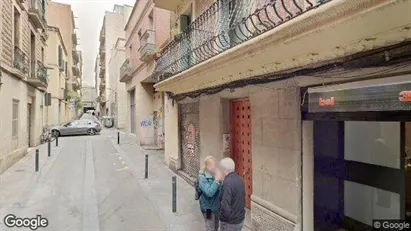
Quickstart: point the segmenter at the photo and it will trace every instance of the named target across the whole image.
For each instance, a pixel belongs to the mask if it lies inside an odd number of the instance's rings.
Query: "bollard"
[[[145,179],[149,178],[148,177],[148,154],[146,154],[145,157]]]
[[[173,176],[172,179],[172,212],[175,213],[176,213],[177,207],[177,199],[176,195],[177,193],[176,180],[176,176]]]
[[[40,150],[36,149],[35,156],[35,171],[38,172],[39,168],[39,151]]]
[[[117,139],[117,144],[120,144],[120,132],[118,132],[117,136],[118,134]]]
[[[58,147],[58,137],[60,136],[56,136],[56,147]]]
[[[52,156],[51,155],[51,142],[49,138],[48,140],[48,157]]]

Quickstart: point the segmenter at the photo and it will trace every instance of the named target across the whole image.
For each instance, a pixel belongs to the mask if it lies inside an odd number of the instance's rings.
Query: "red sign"
[[[328,99],[319,98],[319,106],[322,107],[331,107],[335,105],[335,101],[334,97],[332,97]]]
[[[411,102],[411,91],[403,91],[399,93],[399,101],[402,102]]]

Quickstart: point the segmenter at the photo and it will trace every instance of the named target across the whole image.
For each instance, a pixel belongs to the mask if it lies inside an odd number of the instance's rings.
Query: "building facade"
[[[48,84],[47,71],[44,64],[45,60],[45,48],[47,44],[47,30],[46,11],[48,2],[43,0],[23,1],[3,0],[0,4],[0,11],[2,15],[0,19],[0,30],[1,34],[0,45],[0,70],[1,74],[0,81],[0,106],[4,111],[0,117],[0,167],[0,173],[24,156],[27,152],[28,147],[32,147],[39,144],[44,122],[44,94]]]
[[[155,6],[173,12],[171,19],[171,41],[160,50],[153,76],[157,81],[155,91],[166,92],[164,107],[165,121],[165,163],[191,181],[196,177],[205,156],[212,155],[218,158],[232,157],[236,164],[236,171],[243,179],[246,188],[247,226],[253,230],[372,230],[373,219],[405,219],[411,208],[409,204],[411,183],[407,180],[410,137],[410,64],[407,57],[410,57],[411,23],[409,12],[411,1],[374,1],[370,0],[342,1],[257,1],[239,0],[200,1],[154,0]]]
[[[81,53],[77,50],[78,40],[77,35],[75,31],[76,27],[74,18],[74,14],[71,8],[71,5],[53,2],[51,2],[48,6],[47,16],[49,20],[49,25],[53,27],[59,28],[61,34],[68,53],[67,54],[67,59],[65,65],[67,65],[67,78],[68,78],[66,87],[65,98],[67,102],[66,112],[67,112],[69,119],[73,119],[77,117],[78,111],[78,106],[81,101],[80,97],[81,83],[81,74],[82,64]]]
[[[68,53],[60,32],[58,28],[49,26],[47,30],[48,32],[48,45],[46,48],[46,66],[48,69],[48,73],[49,83],[47,89],[47,93],[51,93],[51,105],[46,105],[45,110],[47,111],[45,120],[47,125],[57,125],[65,122],[70,119],[68,109],[68,103],[65,98],[65,95],[68,78],[69,78],[67,65]]]
[[[100,79],[99,92],[99,97],[100,111],[101,115],[112,115],[110,108],[111,103],[110,99],[113,99],[114,93],[112,87],[113,83],[110,82],[111,78],[110,77],[109,62],[112,55],[111,53],[113,47],[116,43],[119,38],[125,38],[124,26],[130,14],[132,7],[127,5],[115,5],[113,11],[111,12],[106,11],[105,14],[102,27],[100,32],[99,61],[99,75]]]
[[[87,110],[96,110],[96,91],[95,87],[91,86],[82,86],[81,95],[83,108],[83,112],[87,112]]]
[[[127,109],[126,107],[127,97],[125,87],[125,83],[120,82],[120,68],[125,60],[125,38],[119,38],[113,47],[111,53],[112,55],[109,61],[109,73],[111,85],[112,93],[109,100],[110,104],[110,108],[111,114],[114,118],[115,127],[119,129],[125,129],[126,123],[126,113]]]
[[[153,85],[155,81],[151,78],[155,65],[157,51],[165,41],[169,38],[170,24],[170,12],[166,10],[155,7],[153,1],[147,0],[142,1],[137,1],[125,27],[126,35],[126,42],[125,46],[126,52],[126,59],[121,68],[120,77],[120,81],[126,83],[127,97],[127,123],[126,127],[128,131],[137,135],[138,142],[144,146],[153,146],[163,148],[164,144],[164,132],[163,119],[164,99],[163,94],[155,91]]]

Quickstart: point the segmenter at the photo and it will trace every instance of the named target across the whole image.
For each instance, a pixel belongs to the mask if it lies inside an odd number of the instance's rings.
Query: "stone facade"
[[[0,89],[0,108],[11,113],[3,113],[0,119],[0,153],[0,174],[27,153],[27,148],[37,146],[40,142],[40,138],[44,122],[44,116],[46,112],[44,108],[44,88],[33,85],[28,81],[28,77],[32,75],[33,68],[32,63],[41,62],[44,64],[44,58],[41,51],[45,49],[46,45],[46,35],[32,22],[27,13],[28,5],[27,1],[19,4],[15,1],[9,0],[3,0],[0,5],[1,18],[0,19],[0,31],[1,35],[0,50],[0,70],[2,74]],[[14,67],[15,46],[19,48],[26,57],[28,68],[26,73]],[[15,14],[20,15],[19,24],[15,24]],[[14,36],[17,29],[20,39],[17,41]],[[32,48],[32,40],[35,47]]]

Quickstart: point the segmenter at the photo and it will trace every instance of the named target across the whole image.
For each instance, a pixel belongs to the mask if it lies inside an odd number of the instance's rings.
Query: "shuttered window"
[[[18,126],[19,108],[19,100],[13,99],[12,110],[12,137],[13,139],[17,139],[18,135]]]
[[[62,70],[66,67],[64,65],[63,54],[62,47],[60,46],[58,46],[58,64],[61,70]]]

